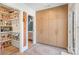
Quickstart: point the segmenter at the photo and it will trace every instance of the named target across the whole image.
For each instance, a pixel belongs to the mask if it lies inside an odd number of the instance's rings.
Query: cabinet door
[[[56,34],[57,28],[56,17],[56,13],[54,9],[50,9],[49,12],[49,22],[48,20],[49,24],[48,22],[49,28],[49,44],[55,46],[56,46]]]
[[[37,40],[38,42],[48,44],[49,40],[48,42],[48,16],[47,11],[39,11],[41,12],[37,12],[37,20],[36,18],[37,26],[36,24],[37,28]]]
[[[67,24],[68,16],[68,10],[67,12],[68,9],[66,4],[65,6],[63,6],[60,8],[58,8],[57,15],[57,46],[60,47],[67,48],[67,43],[68,37],[67,39],[68,33],[68,27],[67,29],[68,25],[67,26],[68,22]]]
[[[43,27],[42,18],[42,14],[43,16],[42,12],[37,12],[36,15],[36,32],[37,36],[36,34],[37,42],[42,42],[43,37],[42,39],[43,35],[42,32],[43,34],[43,29],[42,25]]]
[[[37,28],[37,38],[38,42],[47,44],[60,47],[66,48],[67,46],[67,38],[68,40],[67,35],[67,20],[68,16],[67,18],[68,14],[67,15],[68,11],[67,12],[68,8],[67,5],[62,5],[64,6],[61,6],[54,8],[44,10],[37,12],[37,17],[36,22],[37,20],[37,26],[36,24]]]
[[[48,31],[49,27],[48,29],[48,22],[49,18],[48,20],[49,15],[48,17],[48,12],[49,11],[45,10],[43,12],[43,19],[42,17],[43,27],[42,25],[43,31],[42,32],[43,36],[42,39],[43,37],[42,41],[43,43],[48,44],[49,44],[49,42]]]

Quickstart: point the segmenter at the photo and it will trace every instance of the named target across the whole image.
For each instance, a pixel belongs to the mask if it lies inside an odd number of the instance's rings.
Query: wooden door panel
[[[48,11],[46,10],[47,11],[43,11],[43,21],[42,19],[43,24],[42,29],[43,27],[43,34],[42,32],[43,36],[42,42],[46,44],[50,43],[49,42],[48,33]]]
[[[49,24],[48,22],[49,28],[49,41],[50,43],[48,44],[55,46],[56,46],[56,28],[57,30],[56,21],[56,12],[53,10],[54,11],[50,10],[49,11],[49,21],[48,19]]]
[[[58,20],[58,24],[59,22],[58,26],[57,37],[57,46],[62,47],[66,47],[66,42],[65,35],[66,35],[64,30],[65,28],[64,25],[65,27],[63,20],[59,19],[61,20]],[[63,28],[64,28],[64,29],[63,29]]]
[[[67,17],[68,19],[67,15],[68,17],[67,13],[68,13],[67,9],[68,7],[67,6],[69,5],[64,5],[62,6],[61,6],[53,8],[40,11],[37,12],[37,18],[36,16],[37,20],[36,18],[37,26],[36,24],[37,30],[37,40],[38,42],[47,44],[60,47],[66,48],[67,46],[67,38],[68,40],[67,35]]]
[[[38,12],[36,15],[36,20],[37,18],[36,23],[37,25],[36,26],[37,36],[36,34],[37,40],[37,42],[42,42],[43,36],[42,34],[43,30],[42,25],[43,27],[42,16],[42,12]]]
[[[43,12],[36,14],[38,15],[37,18],[37,33],[38,41],[41,43],[43,43],[47,44],[48,42],[48,16],[47,11],[43,11]],[[39,31],[38,32],[38,30],[39,30]]]
[[[68,34],[67,36],[68,32],[67,24],[69,24],[67,22],[68,18],[67,20],[68,16],[67,18],[68,14],[68,8],[66,4],[65,6],[61,7],[61,10],[60,8],[58,13],[57,11],[57,19],[58,17],[57,22],[57,46],[65,48],[67,48],[67,43],[68,37],[67,39]]]

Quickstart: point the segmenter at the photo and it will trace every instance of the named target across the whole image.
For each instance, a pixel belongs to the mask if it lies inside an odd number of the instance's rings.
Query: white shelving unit
[[[5,10],[3,9],[3,10],[1,10],[2,9],[2,7],[0,7],[0,43],[2,43],[3,46],[3,43],[5,43],[9,41],[11,42],[11,44],[16,47],[19,48],[19,46],[20,45],[19,42],[20,40],[19,40],[19,36],[18,36],[18,40],[17,39],[15,39],[16,38],[16,35],[13,35],[13,34],[18,34],[19,35],[21,33],[19,32],[19,22],[18,21],[19,21],[19,16],[17,16],[18,14],[17,13],[19,12],[13,9],[12,11],[11,9],[9,10],[9,9],[5,8]],[[9,33],[12,36],[11,38],[6,38],[8,36]],[[3,37],[2,36],[4,36],[6,39],[3,40]],[[8,26],[7,23],[8,23]],[[9,23],[9,22],[11,22]],[[7,10],[8,10],[8,11]],[[13,16],[12,16],[13,15]],[[6,35],[7,35],[7,36]],[[15,37],[15,38],[14,38]]]

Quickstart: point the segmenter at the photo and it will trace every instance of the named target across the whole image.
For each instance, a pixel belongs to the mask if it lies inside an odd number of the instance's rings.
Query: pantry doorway
[[[0,4],[0,52],[1,50],[0,54],[2,55],[6,55],[13,54],[16,52],[19,52],[20,46],[20,34],[19,23],[20,25],[19,20],[19,10],[16,9],[3,4]]]

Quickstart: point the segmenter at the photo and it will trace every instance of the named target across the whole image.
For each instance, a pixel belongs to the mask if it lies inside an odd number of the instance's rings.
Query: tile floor
[[[65,49],[52,46],[41,44],[37,44],[33,46],[33,47],[22,53],[17,52],[19,53],[14,53],[17,55],[61,55],[61,52],[67,52],[67,50]]]
[[[33,44],[33,43],[30,39],[28,42],[28,48],[31,48]]]

